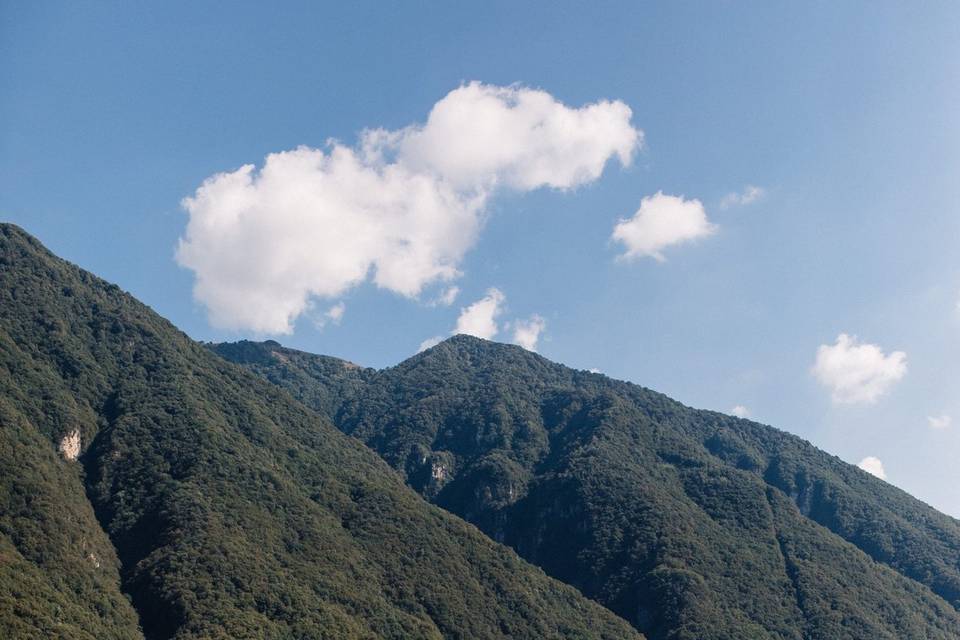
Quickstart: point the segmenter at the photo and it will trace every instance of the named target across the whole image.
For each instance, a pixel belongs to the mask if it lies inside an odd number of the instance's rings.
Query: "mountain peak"
[[[15,224],[7,222],[0,222],[0,239],[10,246],[18,246],[24,248],[29,247],[31,251],[38,251],[43,253],[45,257],[54,257],[42,244],[38,239],[33,236],[21,227]]]
[[[14,223],[0,221],[0,234],[7,235],[13,235],[15,234],[27,237],[33,239],[33,237],[22,228]]]
[[[517,345],[481,338],[467,334],[456,334],[447,338],[435,345],[401,362],[398,366],[402,367],[415,365],[424,361],[440,358],[452,358],[476,366],[493,365],[499,362],[536,362],[554,364],[534,352],[525,349]]]
[[[482,338],[469,334],[458,333],[444,339],[425,351],[429,351],[433,349],[469,349],[473,350],[486,349],[494,349],[502,347],[515,347],[515,345],[511,345],[488,339]]]

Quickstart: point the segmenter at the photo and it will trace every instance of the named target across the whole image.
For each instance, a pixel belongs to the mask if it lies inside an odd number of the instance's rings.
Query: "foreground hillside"
[[[374,447],[422,495],[473,523],[532,562],[623,616],[651,638],[824,638],[960,638],[960,524],[897,489],[779,430],[714,412],[696,411],[642,387],[563,367],[519,348],[459,335],[393,368],[375,372],[332,358],[285,349],[275,342],[212,345],[216,352],[255,371],[328,416],[343,430]]]
[[[51,255],[39,243],[12,225],[0,225],[0,637],[13,639],[196,638],[640,638],[628,624],[526,562],[458,518],[420,499],[377,455],[280,390],[200,346],[121,290]]]

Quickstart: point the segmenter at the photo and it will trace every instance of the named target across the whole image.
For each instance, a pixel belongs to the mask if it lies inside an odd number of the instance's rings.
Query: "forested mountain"
[[[423,500],[376,454],[273,385],[202,347],[121,290],[51,255],[38,242],[13,225],[0,225],[0,637],[7,639],[204,638],[640,638],[629,624],[521,559],[462,520]]]
[[[0,638],[515,638],[790,639],[958,638],[960,628],[960,522],[793,436],[754,422],[690,408],[642,387],[563,367],[517,347],[457,336],[392,368],[379,371],[284,348],[275,342],[200,345],[127,294],[53,255],[17,227],[0,224]]]
[[[694,410],[646,388],[558,365],[518,347],[458,335],[396,366],[379,372],[332,358],[285,349],[275,342],[210,345],[218,354],[248,367],[330,417],[339,428],[371,445],[423,496],[471,522],[530,561],[613,610],[651,638],[719,639],[742,638],[894,639],[960,637],[960,524],[899,490],[793,436],[767,426],[713,412]]]

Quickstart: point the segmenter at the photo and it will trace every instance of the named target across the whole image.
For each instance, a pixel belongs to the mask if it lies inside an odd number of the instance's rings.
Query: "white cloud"
[[[658,192],[642,199],[640,207],[631,218],[620,220],[614,227],[612,239],[625,244],[626,252],[619,257],[626,259],[631,259],[648,256],[660,261],[665,260],[662,250],[669,246],[691,241],[711,235],[715,232],[717,227],[708,220],[702,203],[698,199],[687,200],[682,197],[672,196]]]
[[[345,304],[341,301],[328,309],[325,315],[329,320],[338,325],[342,319],[345,312]]]
[[[503,188],[523,192],[542,187],[570,189],[596,180],[612,157],[627,165],[642,142],[642,133],[630,124],[631,110],[620,101],[604,101],[570,109],[542,91],[517,86],[497,87],[474,82],[454,90],[434,105],[426,123],[395,131],[367,130],[355,148],[331,140],[326,150],[304,147],[268,155],[259,171],[252,165],[209,177],[183,205],[190,218],[176,250],[177,262],[195,272],[194,297],[208,308],[210,322],[218,327],[288,334],[313,297],[335,297],[369,279],[380,287],[415,299],[427,285],[457,279],[461,260],[478,238],[488,200]]]
[[[730,413],[734,416],[741,418],[747,418],[751,417],[751,413],[749,409],[742,405],[736,405],[731,409]]]
[[[453,334],[466,334],[485,339],[493,339],[499,331],[497,319],[502,314],[502,306],[505,301],[505,296],[501,291],[495,288],[490,288],[487,292],[486,296],[462,309],[457,321]]]
[[[494,339],[500,331],[499,319],[503,313],[506,301],[506,297],[498,288],[489,288],[484,297],[461,309],[455,327],[450,335],[464,334],[486,339]],[[505,328],[513,328],[513,342],[531,351],[535,351],[539,337],[545,327],[545,320],[535,313],[528,320],[516,320],[506,323]],[[443,336],[434,336],[423,341],[419,346],[418,353],[430,348],[443,340]]]
[[[437,298],[431,302],[431,306],[451,306],[460,293],[460,288],[457,286],[449,286],[441,292]]]
[[[752,185],[747,185],[740,193],[734,192],[729,193],[722,198],[719,204],[720,209],[726,209],[735,206],[749,205],[759,200],[765,196],[766,192],[763,188]]]
[[[951,415],[943,414],[939,416],[928,416],[927,419],[929,427],[938,430],[948,429],[952,423]]]
[[[876,457],[869,456],[862,459],[857,466],[861,469],[883,480],[886,480],[886,474],[881,460]]]
[[[345,303],[341,301],[330,307],[326,311],[319,315],[312,318],[314,326],[319,330],[324,329],[328,323],[335,325],[339,325],[345,312]],[[308,308],[312,307],[308,302]]]
[[[191,220],[176,253],[179,263],[196,271],[194,296],[208,307],[211,322],[216,326],[267,333],[290,333],[293,320],[306,309],[311,296],[335,297],[372,276],[376,285],[413,297],[430,281],[451,279],[459,275],[457,264],[474,240],[479,227],[477,202],[460,198],[441,181],[408,173],[403,167],[371,167],[348,148],[336,146],[329,153],[304,147],[268,156],[262,171],[256,174],[252,165],[208,179],[193,197],[183,201]]]
[[[833,402],[839,404],[872,404],[907,373],[906,353],[898,351],[885,355],[879,346],[872,344],[860,344],[856,338],[843,333],[838,336],[835,345],[822,345],[818,348],[816,359],[812,372],[819,382],[831,389]]]
[[[434,336],[427,339],[420,343],[417,353],[420,353],[438,344],[444,340],[444,336]]]
[[[545,321],[541,316],[534,314],[527,320],[518,320],[513,323],[513,342],[518,345],[530,351],[536,351],[536,347],[541,333],[545,327]]]
[[[592,368],[588,369],[589,374],[590,373],[597,374],[602,374],[602,371],[598,368]]]
[[[609,159],[615,155],[624,166],[631,162],[633,153],[642,143],[642,133],[630,125],[631,109],[619,101],[600,101],[578,109],[570,109],[545,92],[516,86],[500,87],[473,82],[450,93],[433,107],[425,125],[409,127],[399,133],[378,133],[389,138],[404,164],[415,171],[442,176],[459,190],[485,190],[500,184],[523,192],[545,186],[566,189],[591,182],[599,177]]]

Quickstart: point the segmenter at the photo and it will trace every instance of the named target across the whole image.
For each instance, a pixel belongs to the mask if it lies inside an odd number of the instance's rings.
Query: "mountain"
[[[81,639],[306,638],[641,638],[629,624],[521,559],[457,517],[423,500],[376,454],[282,390],[206,349],[117,287],[57,258],[17,227],[0,224],[0,637]]]
[[[960,638],[960,524],[886,483],[780,430],[715,412],[695,410],[642,387],[559,365],[518,347],[458,335],[392,368],[378,371],[281,347],[277,342],[209,345],[215,352],[252,370],[331,418],[339,428],[371,446],[423,496],[472,523],[531,562],[622,616],[652,639],[812,638],[816,639]]]

